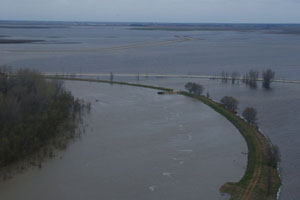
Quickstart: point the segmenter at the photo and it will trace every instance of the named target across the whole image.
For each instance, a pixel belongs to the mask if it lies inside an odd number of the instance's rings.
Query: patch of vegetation
[[[248,108],[245,108],[242,114],[242,115],[247,122],[255,124],[254,123],[256,122],[257,118],[257,113],[256,109],[251,107],[246,107]]]
[[[76,131],[77,126],[82,120],[82,114],[90,108],[90,104],[85,104],[81,101],[73,97],[72,94],[65,89],[61,80],[47,80],[37,72],[24,69],[18,71],[12,77],[3,72],[0,73],[0,171],[18,162],[28,159],[30,163],[41,167],[41,161],[45,157],[51,157],[54,155],[53,150],[57,148],[62,149],[66,147],[68,141],[79,136],[80,132]]]
[[[238,100],[237,101],[234,97],[228,96],[224,96],[221,100],[221,102],[225,108],[233,112],[236,112],[236,110],[238,106],[239,103]]]
[[[262,74],[263,78],[263,87],[267,89],[270,89],[270,85],[275,76],[275,72],[269,69],[265,71],[264,70]]]

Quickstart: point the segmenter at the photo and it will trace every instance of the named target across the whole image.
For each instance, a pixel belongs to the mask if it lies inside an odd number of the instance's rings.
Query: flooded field
[[[0,44],[0,64],[8,64],[17,67],[27,67],[37,69],[43,72],[76,73],[140,73],[173,74],[220,75],[222,71],[229,72],[237,71],[243,74],[251,69],[262,71],[269,68],[275,71],[277,79],[300,80],[300,34],[295,32],[265,31],[254,25],[245,31],[201,30],[188,31],[162,30],[134,30],[128,26],[79,25],[73,24],[62,27],[52,26],[46,29],[0,27],[0,35],[2,40],[14,40],[27,41],[38,40],[42,42],[27,44]],[[219,81],[194,79],[158,78],[141,78],[140,82],[154,85],[182,89],[186,82],[191,81],[203,84],[206,90],[205,94],[208,90],[211,97],[217,100],[226,95],[232,95],[240,101],[240,111],[247,106],[254,106],[258,111],[258,123],[265,135],[269,137],[275,145],[279,146],[281,153],[280,171],[283,182],[281,199],[300,199],[299,187],[300,163],[299,156],[300,152],[299,141],[300,85],[275,83],[270,91],[263,90],[260,86],[257,90],[252,90],[242,84],[223,84]],[[135,82],[136,77],[126,78],[119,78],[114,79]],[[128,97],[123,97],[120,101],[124,100]]]
[[[230,72],[236,70],[242,73],[252,69],[261,70],[269,68],[276,70],[276,78],[295,79],[300,79],[300,58],[297,54],[300,50],[300,35],[294,34],[266,34],[263,30],[243,31],[210,31],[160,31],[134,30],[129,26],[84,26],[69,24],[63,28],[51,27],[46,29],[6,28],[0,28],[0,34],[4,39],[17,40],[41,40],[45,42],[29,44],[1,44],[0,49],[1,64],[8,64],[18,67],[28,67],[37,69],[44,72],[81,72],[96,73],[103,72],[136,73],[156,73],[218,75],[224,70]],[[185,37],[191,40],[181,40]]]
[[[115,85],[81,82],[67,82],[66,87],[71,90],[74,95],[92,103],[92,111],[86,120],[87,125],[86,132],[79,141],[72,143],[65,152],[60,152],[55,159],[47,161],[41,169],[30,169],[12,179],[0,184],[0,199],[16,200],[21,199],[27,200],[36,199],[72,199],[76,200],[85,199],[183,199],[228,199],[227,195],[223,197],[218,190],[226,181],[238,181],[244,173],[247,160],[247,148],[244,139],[231,123],[208,107],[197,101],[186,97],[175,95],[158,95],[156,90]]]

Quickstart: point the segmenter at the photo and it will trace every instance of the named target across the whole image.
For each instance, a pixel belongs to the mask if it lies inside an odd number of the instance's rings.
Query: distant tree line
[[[74,98],[71,93],[65,89],[62,82],[57,80],[50,81],[45,79],[37,72],[25,69],[17,71],[13,76],[6,76],[7,70],[2,68],[0,76],[0,168],[4,167],[14,162],[24,158],[38,151],[56,137],[59,137],[58,146],[62,148],[66,145],[66,140],[72,138],[76,135],[75,129],[80,118],[86,108],[90,106]],[[52,153],[44,150],[44,154],[50,154]]]
[[[240,80],[251,88],[257,88],[257,82],[260,76],[260,72],[256,70],[249,70],[249,72],[248,72],[242,76],[241,77],[240,73],[235,71],[231,73],[231,75],[227,72],[222,72],[220,77],[223,83],[228,83],[230,80],[233,85],[238,82],[239,84]],[[266,70],[261,73],[262,77],[262,87],[266,89],[270,89],[271,84],[275,77],[275,72],[270,69]]]

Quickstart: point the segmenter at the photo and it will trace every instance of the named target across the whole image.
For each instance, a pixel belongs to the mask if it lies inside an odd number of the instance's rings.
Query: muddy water
[[[276,79],[300,80],[300,58],[299,54],[300,48],[300,37],[296,34],[267,34],[263,31],[254,30],[245,32],[225,31],[136,31],[124,26],[79,26],[73,25],[67,28],[31,29],[1,28],[0,33],[6,39],[44,40],[47,42],[32,44],[0,44],[0,64],[8,64],[17,67],[25,67],[34,68],[44,72],[93,73],[132,73],[220,75],[222,71],[229,72],[237,71],[243,74],[251,69],[261,71],[270,68],[276,72]],[[258,111],[259,125],[275,144],[279,145],[282,155],[281,172],[283,183],[281,199],[300,199],[299,189],[300,185],[300,161],[299,157],[300,149],[299,142],[300,100],[299,85],[287,85],[277,84],[270,93],[262,90],[250,90],[242,85],[223,85],[215,81],[204,81],[192,79],[191,81],[203,84],[210,93],[212,97],[218,100],[225,95],[232,95],[240,100],[240,108],[242,109],[246,106],[254,106]],[[149,79],[147,83],[160,86],[165,85],[169,87],[182,88],[187,79]],[[106,48],[140,44],[151,43],[156,45],[151,46],[125,49],[121,50],[117,48],[112,51],[102,51]],[[186,36],[201,40],[194,40],[164,45],[158,45],[159,42],[177,39],[179,37]]]
[[[92,103],[92,113],[87,119],[88,126],[82,139],[71,144],[67,150],[61,153],[54,159],[46,162],[41,169],[30,169],[10,180],[0,184],[0,200],[67,199],[77,200],[86,199],[120,199],[124,200],[141,199],[229,199],[221,195],[218,190],[222,184],[228,181],[237,181],[242,177],[246,163],[246,155],[241,152],[247,152],[246,144],[237,130],[225,119],[203,104],[190,98],[174,95],[157,95],[155,90],[125,86],[80,82],[67,82],[66,87],[72,91],[74,95]]]

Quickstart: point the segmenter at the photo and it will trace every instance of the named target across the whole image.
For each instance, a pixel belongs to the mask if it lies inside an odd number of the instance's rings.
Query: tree
[[[221,76],[222,82],[223,82],[227,83],[229,75],[227,72],[222,71]]]
[[[184,87],[185,87],[185,89],[189,91],[189,93],[195,94],[197,95],[201,95],[204,89],[202,85],[190,82],[189,82],[187,83],[186,83]]]
[[[32,155],[42,153],[41,149],[52,145],[56,138],[60,145],[64,143],[68,140],[75,137],[77,133],[75,132],[77,124],[81,122],[85,105],[73,96],[70,92],[65,89],[61,81],[53,80],[55,81],[48,80],[35,71],[22,69],[15,72],[15,76],[1,76],[0,79],[0,169],[14,162]]]
[[[233,112],[235,112],[237,108],[239,102],[233,97],[229,96],[225,96],[221,99],[221,103],[225,106],[224,107],[227,109]]]
[[[245,77],[248,77],[248,82],[246,79],[246,84],[248,83],[251,88],[256,88],[257,86],[257,80],[259,76],[259,72],[254,70],[251,70],[247,73],[249,74]]]
[[[251,123],[255,123],[255,122],[257,119],[256,114],[257,116],[257,112],[256,109],[255,109],[251,107],[246,107],[248,108],[245,108],[242,114],[242,115],[247,121]]]
[[[193,93],[197,95],[201,95],[204,89],[202,85],[201,85],[194,83],[193,88]]]
[[[265,71],[264,70],[262,74],[263,78],[263,87],[267,89],[270,89],[270,85],[275,76],[275,72],[274,72],[270,69],[269,69]]]
[[[231,78],[232,84],[235,84],[235,81],[238,80],[239,80],[239,76],[240,76],[238,72],[234,71],[233,73],[232,71]]]
[[[188,93],[192,93],[192,91],[193,83],[191,82],[187,82],[189,83],[186,83],[184,87],[186,87],[184,88],[190,92]]]

